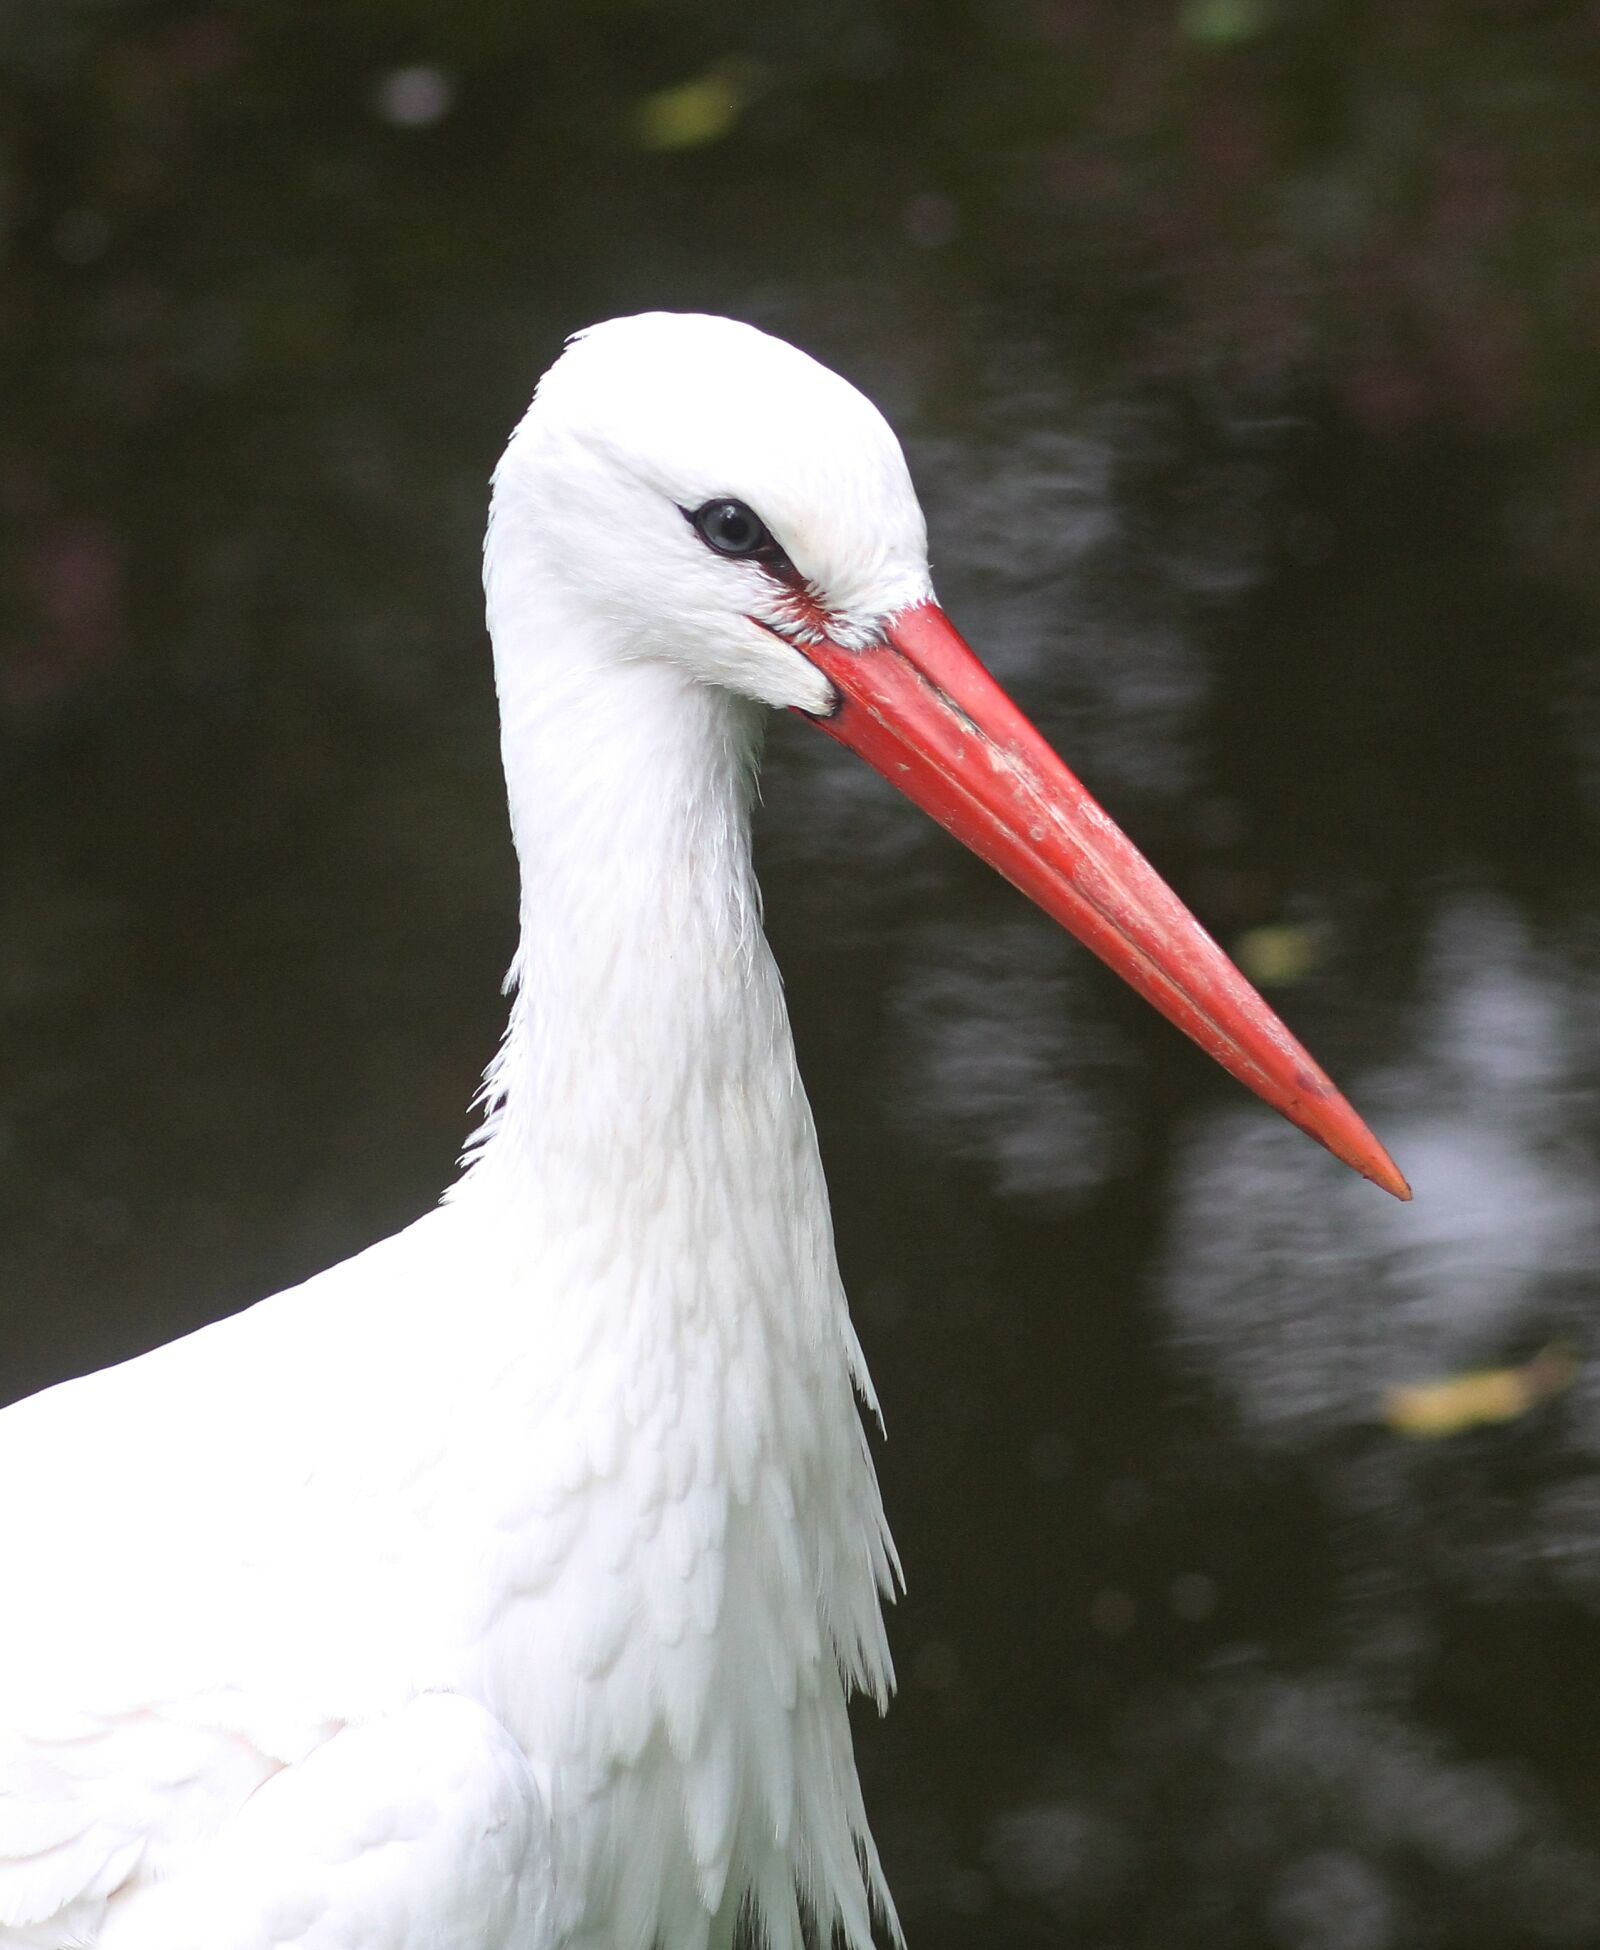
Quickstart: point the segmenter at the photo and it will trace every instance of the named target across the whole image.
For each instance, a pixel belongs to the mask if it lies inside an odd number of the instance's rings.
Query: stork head
[[[746,324],[714,316],[656,313],[615,320],[579,333],[544,378],[496,473],[490,580],[528,554],[523,544],[502,551],[495,531],[503,522],[521,530],[576,608],[604,615],[606,653],[631,660],[668,660],[696,677],[771,705],[824,713],[831,703],[828,680],[793,646],[824,634],[843,644],[866,645],[887,617],[930,596],[925,525],[899,443],[879,411],[854,387],[797,349]]]
[[[542,607],[581,621],[589,654],[612,662],[669,664],[693,680],[804,715],[858,754],[1061,923],[1240,1080],[1361,1174],[1402,1199],[1410,1190],[1387,1154],[1318,1066],[983,669],[932,597],[923,518],[898,441],[878,410],[848,383],[797,350],[746,325],[708,316],[645,314],[580,333],[544,378],[498,469],[486,564],[491,616],[519,602],[531,577]]]

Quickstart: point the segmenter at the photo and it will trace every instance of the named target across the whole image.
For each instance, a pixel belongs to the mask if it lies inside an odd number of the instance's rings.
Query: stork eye
[[[690,521],[705,542],[718,553],[731,558],[767,560],[783,560],[783,554],[767,527],[747,505],[733,498],[721,497],[708,502],[689,515]]]

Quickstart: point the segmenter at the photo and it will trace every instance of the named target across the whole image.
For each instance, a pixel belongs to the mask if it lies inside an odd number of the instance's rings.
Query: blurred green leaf
[[[751,100],[758,75],[753,62],[734,60],[719,63],[698,77],[646,96],[636,104],[631,119],[635,144],[647,150],[666,152],[708,146],[730,135]]]
[[[1319,958],[1318,944],[1312,930],[1291,922],[1258,926],[1247,931],[1234,942],[1233,957],[1240,969],[1260,986],[1289,986],[1303,980],[1315,967]]]
[[[1259,36],[1271,23],[1273,12],[1272,0],[1186,0],[1178,15],[1178,31],[1184,38],[1204,44],[1219,46],[1234,45]]]

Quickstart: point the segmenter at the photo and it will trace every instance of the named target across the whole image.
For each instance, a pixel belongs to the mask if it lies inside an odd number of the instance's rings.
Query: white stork
[[[881,1607],[898,1574],[857,1404],[875,1405],[837,1272],[824,1179],[751,867],[748,818],[766,712],[794,710],[858,753],[1091,947],[1234,1074],[1359,1171],[1402,1198],[1405,1182],[1344,1100],[981,668],[933,600],[922,517],[897,440],[875,408],[843,380],[775,338],[721,318],[654,314],[583,332],[543,379],[496,472],[484,567],[522,911],[509,1025],[461,1178],[427,1217],[302,1285],[123,1365],[50,1389],[0,1415],[0,1947],[14,1950],[698,1950],[729,1945],[743,1920],[771,1950],[897,1933],[855,1775],[845,1702],[855,1688],[885,1704],[892,1678]]]

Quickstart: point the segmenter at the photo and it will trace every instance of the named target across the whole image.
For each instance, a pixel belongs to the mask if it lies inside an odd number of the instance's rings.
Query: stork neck
[[[731,1922],[747,1906],[775,1942],[801,1941],[792,1886],[802,1887],[831,1939],[840,1916],[863,1917],[880,1884],[850,1754],[845,1692],[860,1685],[884,1703],[891,1678],[878,1594],[890,1589],[894,1560],[852,1390],[873,1401],[838,1279],[822,1173],[775,968],[761,931],[748,832],[760,722],[754,709],[655,660],[622,660],[541,583],[534,537],[491,561],[490,607],[512,823],[523,878],[511,1024],[491,1079],[487,1132],[461,1191],[497,1249],[480,1291],[491,1326],[509,1322],[494,1385],[519,1445],[503,1479],[520,1514],[494,1535],[519,1538],[535,1509],[540,1579],[573,1578],[541,1601],[507,1603],[508,1667],[536,1676],[534,1712],[562,1721],[562,1660],[590,1721],[566,1777],[583,1822],[557,1831],[596,1942],[707,1941],[708,1910]],[[597,1838],[632,1821],[651,1836],[658,1870],[641,1881]],[[586,1628],[596,1581],[619,1630]],[[720,1858],[705,1843],[703,1809],[717,1812]]]
[[[481,1160],[524,1172],[556,1208],[659,1206],[687,1163],[703,1174],[724,1172],[749,1137],[749,1101],[794,1095],[793,1057],[777,978],[762,936],[748,827],[760,731],[758,709],[657,662],[609,659],[546,605],[538,644],[496,628],[496,663],[513,834],[521,867],[521,931],[512,977],[516,987],[507,1038],[490,1081],[490,1111]]]

